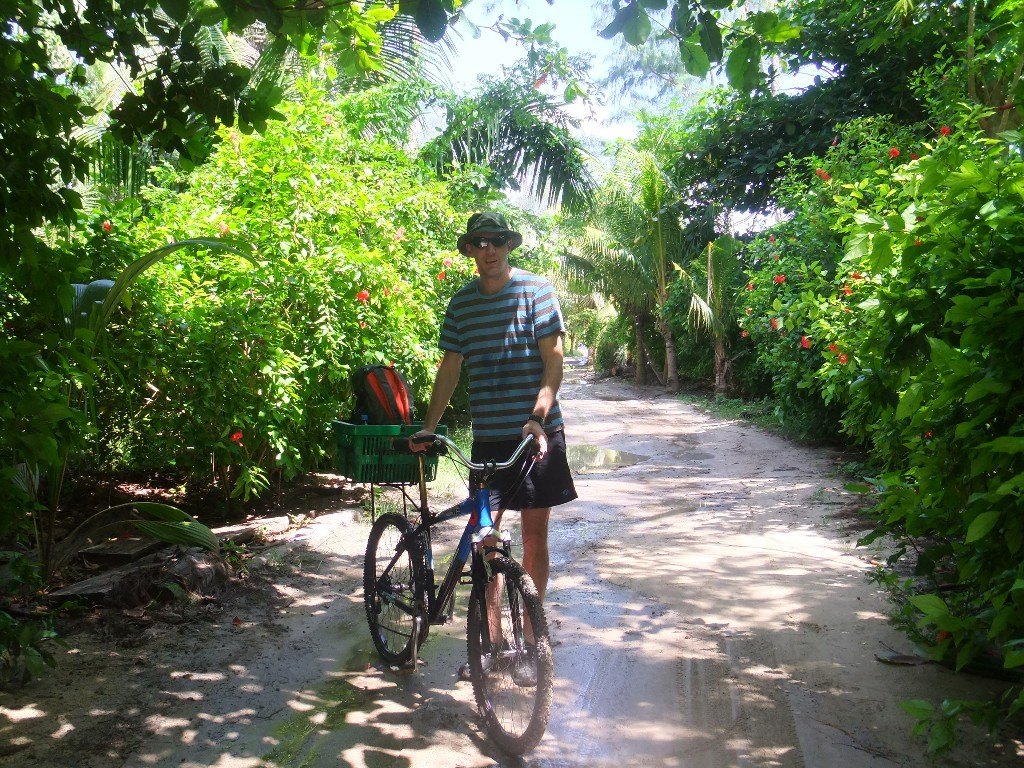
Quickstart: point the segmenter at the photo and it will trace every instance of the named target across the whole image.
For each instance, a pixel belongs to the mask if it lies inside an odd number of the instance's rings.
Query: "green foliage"
[[[734,4],[717,0],[692,3],[687,0],[671,2],[657,0],[631,0],[614,6],[614,16],[599,34],[608,39],[621,35],[626,42],[633,46],[643,45],[653,32],[652,16],[666,38],[675,41],[687,72],[697,77],[705,77],[713,64],[724,64],[729,83],[734,88],[747,92],[762,84],[766,78],[761,69],[762,50],[765,43],[780,42],[799,36],[799,29],[773,11],[759,11],[752,13],[730,14],[727,22],[723,12]]]
[[[881,525],[867,540],[887,533],[902,544],[893,561],[912,549],[920,580],[904,585],[903,616],[930,645],[933,657],[958,668],[996,663],[1008,671],[1024,665],[1024,527],[1018,509],[1024,469],[1023,381],[1017,351],[1024,340],[1020,301],[1024,280],[1020,267],[1024,237],[1024,168],[1016,132],[991,141],[976,127],[987,118],[983,109],[964,107],[955,115],[941,98],[945,77],[921,80],[918,91],[926,102],[944,107],[949,122],[908,128],[873,119],[843,125],[838,143],[819,161],[792,161],[778,195],[793,217],[750,245],[748,259],[749,279],[740,318],[763,366],[773,372],[773,387],[783,415],[791,423],[802,412],[814,413],[813,422],[834,429],[839,421],[848,437],[871,448],[876,462],[886,469],[875,479]],[[958,716],[985,717],[1012,709],[949,701],[936,710],[916,712],[934,751],[950,747]]]
[[[56,638],[56,633],[45,623],[34,621],[19,622],[3,610],[0,610],[0,688],[23,684],[35,677],[41,676],[47,667],[54,667],[55,661],[49,647]]]
[[[633,328],[633,323],[627,315],[617,315],[603,324],[597,335],[594,351],[594,360],[595,370],[604,373],[610,372],[614,368],[624,366],[627,361],[633,359],[630,351],[634,345]]]
[[[144,243],[217,233],[225,242],[237,238],[253,245],[259,263],[217,261],[189,255],[155,267],[143,277],[128,316],[107,352],[120,375],[105,378],[102,411],[109,414],[103,435],[113,464],[176,468],[199,478],[207,478],[211,463],[226,496],[245,499],[263,492],[276,477],[287,478],[327,460],[322,426],[350,411],[350,372],[363,363],[395,363],[406,375],[422,400],[428,395],[438,354],[433,343],[447,299],[471,276],[472,265],[452,250],[463,217],[453,208],[452,189],[434,179],[430,170],[384,139],[392,130],[364,140],[365,121],[342,122],[338,116],[350,109],[345,99],[335,106],[319,88],[305,84],[302,102],[284,106],[285,120],[273,124],[259,137],[230,132],[210,163],[186,176],[167,174],[163,186],[148,193],[149,214],[135,225],[115,220],[117,228]]]

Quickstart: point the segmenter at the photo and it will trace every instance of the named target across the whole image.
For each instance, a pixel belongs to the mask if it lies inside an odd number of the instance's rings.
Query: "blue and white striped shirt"
[[[551,334],[564,332],[564,321],[553,286],[546,278],[514,268],[511,278],[498,293],[489,295],[480,292],[477,279],[466,285],[452,299],[447,310],[441,332],[439,345],[441,349],[461,354],[467,364],[470,378],[470,401],[474,438],[481,441],[493,441],[519,438],[522,428],[534,408],[542,380],[543,366],[538,340]],[[552,433],[564,425],[557,400],[546,417],[545,430]]]

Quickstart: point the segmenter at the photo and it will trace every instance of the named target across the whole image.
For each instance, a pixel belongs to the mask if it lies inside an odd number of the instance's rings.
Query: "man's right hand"
[[[431,441],[423,439],[434,434],[433,430],[422,429],[409,437],[408,440],[410,450],[415,453],[423,452],[431,445]]]

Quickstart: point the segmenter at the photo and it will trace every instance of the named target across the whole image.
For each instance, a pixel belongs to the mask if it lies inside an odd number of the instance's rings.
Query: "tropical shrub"
[[[113,465],[176,469],[205,478],[211,464],[226,494],[247,498],[266,489],[274,476],[287,478],[325,461],[330,443],[323,428],[333,418],[349,415],[351,370],[365,363],[394,363],[406,374],[421,399],[427,398],[437,356],[435,343],[440,318],[450,296],[471,274],[472,265],[451,250],[462,220],[448,188],[406,152],[381,138],[362,139],[362,125],[334,117],[339,111],[319,88],[306,84],[302,103],[285,106],[285,120],[270,125],[262,135],[245,136],[231,130],[208,164],[190,173],[164,172],[162,185],[146,195],[147,214],[136,222],[113,219],[109,239],[125,238],[141,245],[206,233],[251,247],[258,267],[244,260],[208,259],[205,254],[186,255],[155,268],[141,279],[133,305],[107,350],[111,363],[102,398],[103,436]]]
[[[841,128],[839,142],[820,162],[796,162],[807,182],[792,187],[806,204],[750,248],[750,273],[741,320],[763,363],[775,371],[772,385],[784,411],[804,407],[817,410],[816,419],[831,419],[852,440],[869,448],[880,471],[871,481],[879,493],[880,525],[865,541],[889,534],[898,544],[889,566],[909,556],[917,577],[880,576],[897,592],[904,621],[930,646],[933,657],[959,668],[1000,666],[1010,675],[1024,665],[1024,525],[1020,513],[1020,491],[1024,484],[1024,427],[1018,350],[1024,338],[1020,301],[1024,280],[1020,266],[1024,229],[1024,166],[1017,132],[990,140],[978,129],[988,115],[982,108],[962,107],[954,113],[944,101],[935,123],[913,129],[888,125],[883,120],[857,121]],[[953,743],[955,718],[965,714],[991,723],[1024,712],[1024,692],[1011,687],[1001,705],[946,701],[938,710],[926,701],[906,705],[930,733],[930,748],[938,751]],[[919,86],[928,98],[927,78]]]

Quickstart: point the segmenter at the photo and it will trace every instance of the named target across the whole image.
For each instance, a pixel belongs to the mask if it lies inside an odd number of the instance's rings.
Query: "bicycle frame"
[[[422,557],[421,562],[425,568],[428,588],[425,607],[394,603],[402,610],[414,618],[425,614],[430,625],[446,623],[451,615],[444,612],[446,607],[453,603],[454,595],[463,575],[465,566],[474,553],[473,545],[480,542],[492,533],[494,525],[490,504],[490,491],[486,481],[475,483],[467,499],[436,514],[431,513],[427,504],[426,484],[423,468],[423,459],[420,455],[420,502],[419,509],[421,522],[404,536],[394,556],[381,575],[381,579],[386,578],[395,564],[406,551],[411,551],[414,558]],[[435,579],[430,531],[435,526],[464,515],[469,515],[469,519],[444,577],[439,588]],[[426,550],[423,554],[416,551],[420,541],[425,542]]]

